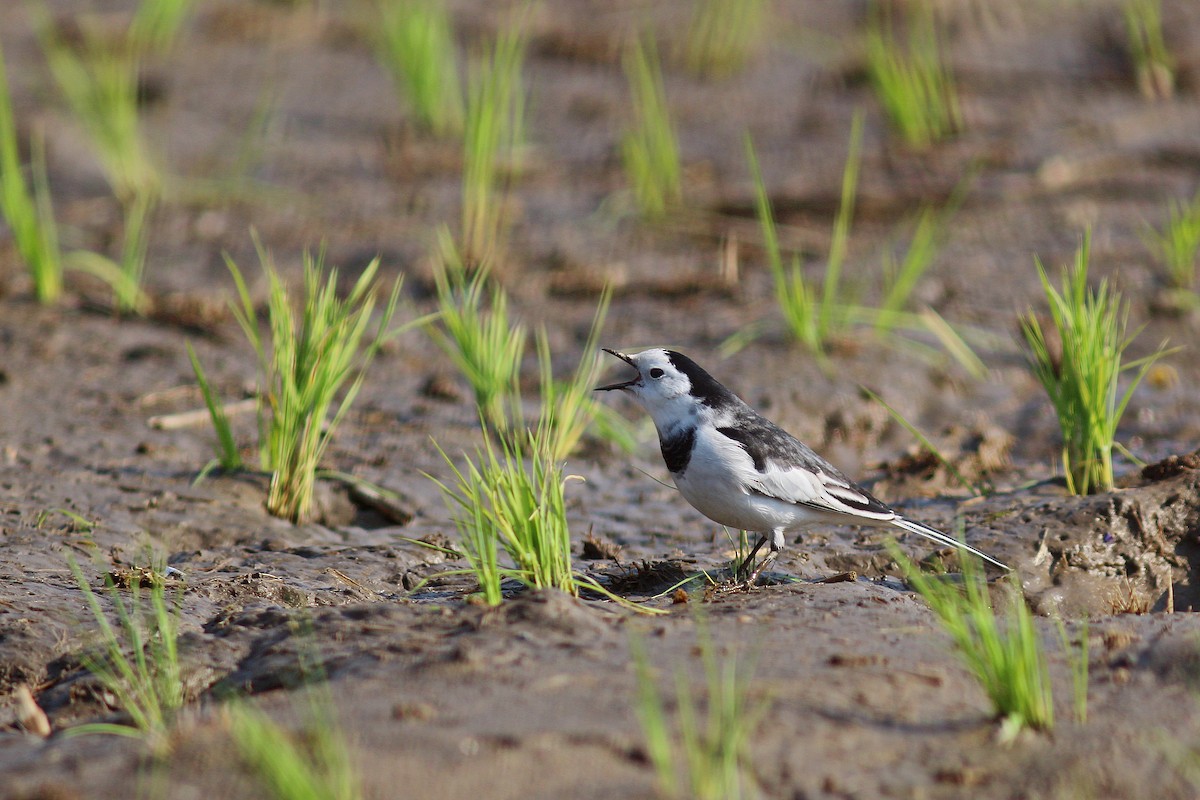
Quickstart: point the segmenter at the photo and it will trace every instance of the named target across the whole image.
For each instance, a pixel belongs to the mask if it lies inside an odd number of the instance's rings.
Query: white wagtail
[[[717,524],[761,534],[759,540],[737,570],[739,579],[744,578],[762,544],[770,542],[771,555],[746,579],[751,585],[784,544],[786,532],[821,522],[896,526],[944,545],[958,547],[1007,570],[1008,566],[940,531],[902,517],[845,476],[801,442],[759,414],[689,358],[677,352],[657,348],[630,355],[606,348],[607,352],[631,365],[638,374],[629,380],[598,387],[597,391],[620,390],[629,393],[651,416],[657,429],[662,456],[680,492],[691,505]]]

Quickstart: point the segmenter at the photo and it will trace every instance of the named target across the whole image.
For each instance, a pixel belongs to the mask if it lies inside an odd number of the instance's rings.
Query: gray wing
[[[736,425],[716,428],[719,432],[740,445],[752,459],[757,474],[747,482],[747,489],[776,499],[807,506],[816,510],[884,521],[895,517],[894,511],[853,482],[804,444],[768,420],[751,412],[738,419]]]

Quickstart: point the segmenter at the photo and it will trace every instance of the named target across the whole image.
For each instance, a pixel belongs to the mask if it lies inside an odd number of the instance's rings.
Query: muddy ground
[[[654,797],[654,777],[635,716],[630,631],[639,630],[665,683],[678,667],[699,678],[695,610],[701,608],[719,650],[755,660],[751,694],[767,708],[752,741],[753,782],[764,797],[1193,798],[1200,734],[1195,693],[1199,670],[1200,472],[1195,458],[1174,458],[1147,472],[1122,457],[1117,492],[1071,499],[1056,472],[1056,424],[1017,347],[1017,315],[1040,301],[1034,258],[1065,265],[1087,226],[1093,230],[1093,269],[1126,292],[1141,356],[1165,340],[1183,347],[1136,392],[1119,438],[1147,464],[1194,452],[1200,435],[1196,315],[1170,309],[1161,271],[1140,241],[1144,224],[1163,222],[1167,198],[1190,198],[1200,177],[1200,5],[1166,1],[1167,39],[1179,60],[1176,97],[1155,103],[1139,94],[1123,49],[1118,2],[942,3],[966,130],[924,153],[896,143],[863,77],[863,3],[777,2],[769,39],[742,73],[706,81],[668,67],[666,84],[685,156],[687,214],[653,226],[635,219],[621,173],[618,141],[629,116],[618,45],[637,26],[654,25],[666,54],[679,46],[689,4],[554,0],[530,13],[528,153],[511,199],[512,233],[502,276],[524,321],[546,327],[563,373],[576,365],[602,283],[616,287],[604,344],[624,348],[671,344],[909,515],[950,530],[960,518],[971,543],[1016,566],[1051,655],[1059,727],[1002,744],[987,702],[922,603],[900,585],[879,532],[824,527],[801,535],[773,571],[799,580],[677,604],[651,597],[680,573],[723,565],[729,541],[666,486],[652,431],[627,400],[611,401],[638,425],[643,446],[632,457],[591,441],[571,461],[570,508],[580,565],[669,614],[649,620],[598,601],[519,593],[497,611],[470,604],[467,580],[420,580],[454,566],[409,540],[454,535],[453,523],[427,474],[448,474],[431,441],[454,453],[480,441],[469,391],[423,332],[405,334],[381,355],[327,457],[329,466],[398,490],[411,521],[388,521],[331,489],[323,522],[295,526],[265,514],[262,482],[244,475],[193,481],[213,451],[207,424],[160,430],[150,420],[202,407],[184,348],[192,342],[224,397],[237,400],[255,381],[254,357],[223,305],[232,290],[222,252],[256,275],[251,226],[293,275],[303,249],[327,243],[329,261],[353,274],[379,253],[389,278],[405,275],[403,318],[431,309],[428,255],[437,225],[458,220],[458,152],[415,133],[365,42],[356,4],[201,0],[177,48],[145,66],[147,131],[173,181],[155,220],[146,282],[156,307],[149,318],[115,318],[102,288],[75,274],[62,307],[37,307],[7,234],[0,231],[0,793],[9,798],[263,796],[236,759],[217,700],[240,692],[289,727],[303,723],[295,685],[305,661],[320,660],[369,798]],[[782,335],[758,239],[741,137],[752,132],[786,239],[816,276],[826,252],[854,110],[866,111],[862,183],[847,272],[875,300],[882,252],[903,242],[921,204],[941,204],[971,169],[979,170],[916,300],[975,333],[986,379],[861,331],[835,343],[829,371]],[[95,630],[66,557],[81,559],[97,587],[101,570],[167,560],[187,581],[181,619],[189,701],[163,760],[120,737],[61,735],[79,721],[120,718],[78,663]],[[23,3],[0,3],[0,36],[23,132],[42,128],[65,246],[115,252],[120,213],[82,136],[56,95]],[[859,391],[874,388],[995,493],[974,499],[917,449],[910,436]],[[1069,671],[1051,615],[1091,642],[1088,719],[1074,720]],[[506,16],[490,3],[454,2],[456,29],[465,43],[491,34]],[[28,685],[55,731],[43,741],[18,727],[14,690]],[[59,15],[95,9],[119,26],[131,2],[50,2]],[[766,332],[746,349],[722,359],[721,342],[751,322]],[[617,562],[581,559],[586,532],[621,548]],[[928,542],[904,540],[912,556],[931,556]],[[857,582],[810,583],[852,569]],[[731,282],[718,269],[733,255],[740,270]],[[249,449],[253,419],[236,421]]]

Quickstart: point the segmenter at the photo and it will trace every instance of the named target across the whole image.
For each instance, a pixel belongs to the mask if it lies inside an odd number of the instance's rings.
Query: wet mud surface
[[[695,609],[701,608],[717,648],[755,661],[751,693],[768,708],[752,742],[754,776],[763,796],[794,798],[1193,797],[1200,729],[1196,695],[1200,664],[1200,490],[1197,316],[1166,308],[1163,276],[1139,238],[1145,222],[1163,223],[1167,198],[1190,198],[1200,178],[1200,7],[1164,2],[1180,77],[1173,100],[1147,102],[1126,73],[1118,3],[947,3],[949,57],[959,76],[966,131],[924,153],[897,144],[863,76],[863,3],[779,2],[774,35],[743,73],[709,82],[670,67],[666,82],[686,161],[688,214],[654,226],[635,220],[621,174],[619,140],[629,115],[618,42],[638,25],[656,24],[667,52],[686,27],[687,4],[544,2],[530,15],[528,154],[512,192],[510,253],[500,273],[524,322],[544,326],[564,375],[577,364],[601,285],[616,289],[603,343],[618,349],[673,345],[911,518],[951,531],[1015,567],[1050,654],[1059,727],[1002,745],[987,702],[923,603],[903,587],[878,530],[826,527],[798,535],[771,570],[779,580],[750,592],[694,593],[686,604],[655,596],[687,574],[724,567],[732,545],[668,486],[652,430],[628,401],[611,400],[638,428],[643,447],[631,456],[590,441],[567,464],[576,564],[667,615],[648,619],[601,601],[517,592],[494,611],[469,603],[470,580],[437,576],[463,564],[413,541],[453,542],[454,526],[431,476],[448,474],[432,443],[459,453],[480,439],[469,389],[420,330],[397,338],[380,356],[326,458],[328,466],[397,490],[404,513],[388,520],[335,485],[323,486],[321,521],[296,526],[267,515],[259,476],[215,476],[193,483],[213,451],[208,422],[163,430],[153,420],[202,408],[184,346],[191,341],[223,397],[237,400],[254,384],[255,358],[224,305],[233,290],[221,253],[232,255],[262,298],[250,227],[295,276],[302,250],[326,243],[329,261],[354,274],[379,252],[389,277],[405,274],[403,319],[433,308],[429,255],[437,225],[458,220],[458,152],[415,133],[362,38],[360,16],[339,5],[202,0],[176,50],[143,68],[158,92],[145,120],[176,187],[155,218],[146,282],[156,306],[149,318],[117,318],[103,310],[105,291],[77,275],[62,308],[36,307],[7,232],[0,242],[0,797],[35,798],[262,796],[238,762],[218,701],[243,694],[282,723],[299,727],[305,664],[320,664],[369,797],[399,797],[397,786],[442,798],[654,797],[654,776],[635,715],[630,636],[641,636],[665,686],[678,668],[701,680]],[[916,300],[976,333],[985,379],[860,331],[834,344],[829,371],[783,335],[758,238],[741,136],[752,132],[786,241],[817,276],[827,252],[851,118],[866,110],[861,188],[846,274],[876,303],[881,254],[905,237],[921,204],[942,204],[970,169],[978,172]],[[1019,350],[1016,316],[1040,301],[1034,257],[1062,266],[1090,225],[1093,269],[1126,293],[1141,357],[1165,340],[1182,347],[1137,390],[1118,437],[1148,468],[1118,458],[1119,489],[1096,497],[1070,498],[1057,472],[1057,425]],[[119,718],[79,661],[96,628],[66,561],[71,555],[97,588],[103,569],[128,574],[158,558],[183,574],[181,649],[189,701],[173,732],[171,755],[156,761],[135,740],[61,734],[77,722]],[[51,181],[67,247],[112,250],[120,215],[84,140],[57,99],[23,6],[0,5],[0,33],[22,129],[45,128]],[[961,471],[996,490],[973,498],[859,389],[870,387],[931,436]],[[1052,615],[1091,644],[1088,720],[1072,720],[1070,672]],[[494,32],[505,17],[489,3],[453,3],[458,32],[470,42]],[[54,732],[41,740],[18,726],[17,687],[28,686]],[[719,345],[747,324],[763,324],[764,336],[725,359]],[[901,539],[911,556],[939,558],[926,541]],[[234,418],[240,441],[252,442],[253,413]],[[721,278],[731,247],[740,268],[735,282]],[[129,3],[92,5],[120,20]],[[53,2],[55,13],[77,13],[85,3]],[[857,581],[814,583],[850,570]]]

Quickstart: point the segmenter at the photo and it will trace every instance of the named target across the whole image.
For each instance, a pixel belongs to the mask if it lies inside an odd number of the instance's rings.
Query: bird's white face
[[[688,376],[673,363],[668,352],[660,347],[631,355],[605,349],[611,354],[623,360],[637,371],[637,375],[629,380],[598,387],[597,391],[620,390],[632,396],[651,416],[660,432],[670,429],[693,418],[699,413],[700,405],[696,397],[691,394],[692,384]]]

